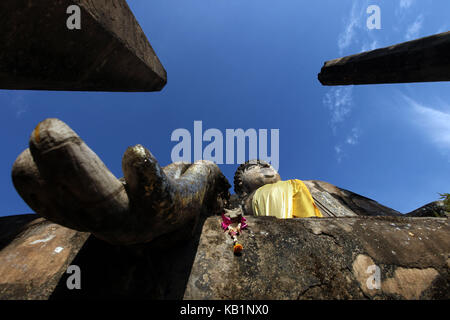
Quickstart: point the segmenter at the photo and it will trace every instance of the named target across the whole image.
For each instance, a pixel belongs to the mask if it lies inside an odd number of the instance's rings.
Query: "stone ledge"
[[[0,299],[41,300],[49,298],[72,261],[89,236],[89,233],[83,233],[57,225],[35,215],[5,217],[0,219],[0,229],[10,231],[0,235],[0,278]]]
[[[114,246],[97,239],[89,234],[65,228],[34,215],[0,217],[0,299],[91,299],[120,298],[161,299],[269,299],[450,299],[450,230],[447,218],[367,217],[322,218],[281,220],[270,218],[248,217],[249,228],[239,237],[245,249],[240,256],[233,255],[231,239],[220,228],[220,216],[209,217],[201,224],[193,239],[170,248],[156,248],[151,245],[131,246]],[[82,290],[67,290],[67,267],[72,264],[78,265],[82,273]],[[373,264],[380,268],[380,290],[367,288],[367,281],[372,274],[366,271]]]
[[[448,299],[450,290],[449,258],[450,250],[450,230],[447,218],[364,217],[277,220],[273,218],[248,218],[249,228],[239,237],[245,249],[240,257],[232,254],[232,241],[220,228],[219,218],[212,217],[206,220],[184,298],[189,299],[371,299]],[[381,289],[370,290],[367,286],[367,281],[371,274],[365,272],[371,264],[380,267]]]

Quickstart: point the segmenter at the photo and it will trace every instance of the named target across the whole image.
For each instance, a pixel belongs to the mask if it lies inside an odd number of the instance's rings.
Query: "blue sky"
[[[402,212],[408,212],[438,198],[438,192],[450,192],[450,83],[405,84],[339,87],[322,87],[316,78],[324,61],[347,55],[449,30],[448,14],[450,7],[449,1],[417,0],[382,1],[378,0],[305,1],[291,0],[274,1],[256,0],[132,0],[129,4],[168,73],[168,85],[159,93],[97,93],[75,92],[0,91],[3,122],[0,133],[3,138],[0,162],[0,216],[32,212],[15,191],[10,177],[13,160],[27,147],[29,135],[38,122],[54,116],[70,125],[101,158],[117,177],[122,177],[121,156],[129,145],[144,144],[164,166],[171,162],[171,150],[177,144],[169,139],[174,129],[183,128],[193,132],[194,120],[202,120],[204,130],[215,127],[225,133],[225,129],[280,129],[280,173],[283,179],[319,179],[361,194]],[[373,3],[381,7],[381,30],[367,30],[367,7]],[[219,166],[231,182],[238,164]]]

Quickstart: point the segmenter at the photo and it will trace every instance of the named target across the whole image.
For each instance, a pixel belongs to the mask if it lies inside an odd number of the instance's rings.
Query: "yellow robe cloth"
[[[293,180],[282,181],[272,184],[265,185],[257,189],[253,197],[252,205],[255,216],[274,216],[281,219],[315,217],[323,217],[321,213],[315,204],[313,199],[306,185],[300,180],[295,179]]]

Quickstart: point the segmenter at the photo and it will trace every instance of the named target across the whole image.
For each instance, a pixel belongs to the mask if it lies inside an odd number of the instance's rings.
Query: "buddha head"
[[[246,197],[259,188],[267,184],[275,183],[281,180],[280,176],[276,170],[268,163],[262,160],[249,160],[239,166],[235,174],[234,179],[234,189],[236,193],[241,199]]]

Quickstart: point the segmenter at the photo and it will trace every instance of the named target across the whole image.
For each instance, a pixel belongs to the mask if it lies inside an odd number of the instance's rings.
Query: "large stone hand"
[[[117,179],[107,168],[99,158],[81,139],[76,133],[60,120],[48,119],[38,124],[30,137],[30,147],[19,156],[13,165],[12,176],[15,188],[28,205],[37,213],[49,220],[73,229],[91,232],[103,240],[116,244],[132,244],[149,242],[159,237],[186,227],[192,227],[201,213],[213,214],[222,209],[223,204],[228,198],[230,185],[217,166],[211,161],[198,161],[193,164],[175,163],[163,168],[146,148],[140,145],[128,148],[123,156],[122,166],[124,174],[124,183]]]

